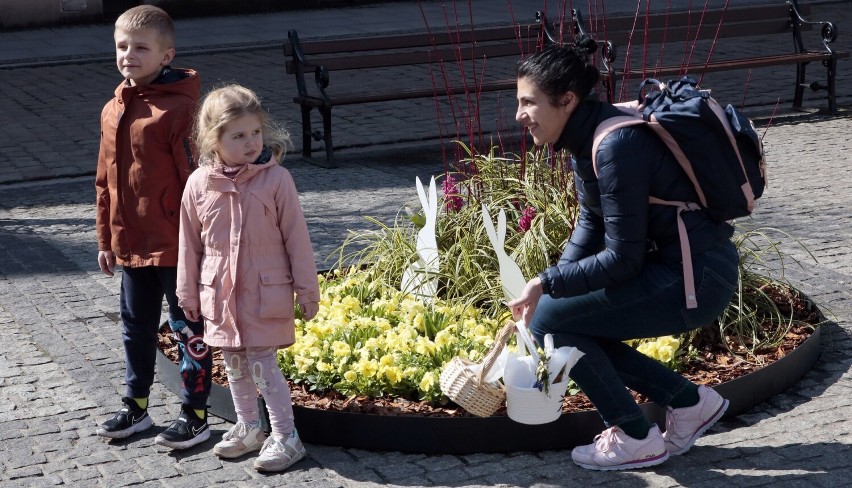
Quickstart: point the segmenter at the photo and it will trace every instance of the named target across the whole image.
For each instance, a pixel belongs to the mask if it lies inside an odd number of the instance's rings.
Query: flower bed
[[[492,343],[499,327],[508,317],[503,301],[499,264],[483,221],[499,208],[510,222],[502,244],[526,277],[554,262],[571,231],[577,211],[565,162],[541,150],[517,159],[477,155],[460,164],[466,171],[445,175],[438,222],[426,211],[433,203],[421,195],[424,212],[404,211],[391,226],[374,220],[378,229],[353,235],[341,246],[336,270],[322,275],[320,313],[311,321],[296,320],[296,343],[279,354],[279,364],[291,383],[299,430],[306,441],[355,447],[426,452],[475,452],[564,448],[588,441],[603,428],[599,418],[583,394],[570,387],[563,403],[563,415],[554,425],[526,426],[507,419],[504,408],[486,419],[474,417],[451,403],[440,391],[438,379],[443,366],[456,355],[479,361]],[[735,239],[741,255],[740,287],[729,308],[713,326],[678,337],[666,337],[632,343],[638,349],[677,370],[695,382],[719,388],[732,403],[727,415],[735,415],[792,385],[815,362],[819,352],[819,334],[810,334],[823,317],[808,300],[765,267],[767,251],[782,262],[772,230],[757,229],[739,233]],[[434,295],[425,297],[400,291],[402,278],[419,259],[423,227],[431,220],[434,227],[434,242],[441,260],[428,279],[434,279]],[[224,401],[210,412],[234,421],[227,389]],[[645,403],[645,411],[654,421],[662,419],[659,409]],[[446,446],[446,436],[465,439],[459,447]],[[393,439],[376,438],[375,431],[394,432]],[[174,375],[160,375],[163,382],[178,378]]]

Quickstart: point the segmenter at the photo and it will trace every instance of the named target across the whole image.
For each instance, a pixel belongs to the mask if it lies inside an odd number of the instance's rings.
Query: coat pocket
[[[293,278],[289,271],[283,268],[262,270],[259,272],[260,284],[260,305],[259,316],[262,318],[294,318],[294,294],[292,286]]]
[[[215,283],[216,279],[216,268],[202,268],[199,278],[199,290],[200,312],[203,317],[209,320],[217,320],[218,316],[216,307],[217,299],[217,291]]]

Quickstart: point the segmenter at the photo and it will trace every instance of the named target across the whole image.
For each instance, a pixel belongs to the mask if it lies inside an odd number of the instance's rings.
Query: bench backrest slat
[[[474,59],[486,59],[494,57],[519,56],[535,51],[536,44],[531,43],[522,45],[515,41],[496,44],[458,46],[459,48],[430,48],[414,51],[381,54],[337,55],[333,57],[317,57],[312,59],[316,64],[325,66],[328,71],[341,70],[392,67],[401,65],[427,64],[439,62],[452,63]],[[287,74],[295,72],[295,62],[291,58],[285,62]]]
[[[347,52],[353,53],[365,51],[400,49],[448,45],[449,46],[468,44],[474,41],[479,42],[502,41],[524,43],[535,39],[539,36],[540,28],[539,24],[530,24],[526,25],[480,28],[473,32],[468,28],[461,27],[457,32],[442,32],[407,34],[396,34],[375,36],[355,37],[344,39],[336,39],[300,40],[300,45],[304,53],[311,56]],[[285,43],[285,55],[292,56],[293,48],[289,41]]]
[[[634,32],[626,31],[607,31],[605,38],[618,46],[639,45],[646,43],[653,44],[661,43],[692,42],[698,40],[711,40],[717,38],[739,37],[755,35],[771,35],[791,32],[792,28],[788,24],[768,22],[756,23],[725,23],[720,27],[716,25],[702,25],[700,29],[696,26],[677,26],[664,29],[653,29],[646,31],[637,28]],[[603,32],[591,34],[603,38]]]
[[[633,44],[691,41],[730,37],[740,37],[750,35],[771,35],[792,31],[788,6],[784,4],[751,7],[732,7],[725,10],[694,10],[690,12],[656,12],[646,16],[640,13],[639,17],[628,16],[603,19],[586,19],[586,26],[590,34],[597,39],[606,39],[622,47],[632,40]],[[804,16],[810,12],[810,6],[805,6],[801,9]],[[807,31],[811,25],[805,24],[800,28]]]
[[[722,18],[724,23],[749,22],[756,23],[766,21],[772,22],[789,20],[789,6],[781,3],[775,5],[744,7],[730,7],[726,9],[709,9],[705,11],[694,9],[690,11],[673,11],[668,13],[656,11],[647,15],[641,11],[636,18],[632,15],[620,16],[609,16],[605,18],[586,18],[587,22],[595,24],[597,31],[602,31],[605,23],[608,30],[630,30],[635,24],[637,28],[643,28],[647,24],[649,28],[662,28],[676,26],[718,25]],[[803,7],[803,13],[807,13]]]

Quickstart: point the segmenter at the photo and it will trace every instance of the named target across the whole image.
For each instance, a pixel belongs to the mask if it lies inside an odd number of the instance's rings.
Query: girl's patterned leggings
[[[286,437],[294,430],[294,420],[290,389],[276,361],[277,347],[249,347],[247,348],[222,348],[225,365],[238,422],[253,422],[259,420],[259,410],[257,398],[258,390],[264,399],[269,416],[272,435]]]

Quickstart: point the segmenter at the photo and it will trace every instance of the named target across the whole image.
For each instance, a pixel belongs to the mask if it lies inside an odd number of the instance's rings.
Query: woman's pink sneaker
[[[669,456],[658,427],[654,425],[649,431],[645,439],[635,439],[627,435],[617,426],[609,428],[595,438],[595,442],[590,445],[578,446],[572,452],[572,459],[579,466],[587,469],[604,471],[642,468],[657,465],[667,460]]]
[[[679,455],[688,451],[699,437],[719,420],[728,408],[729,402],[712,389],[700,384],[698,388],[699,402],[694,407],[676,408],[667,407],[666,422],[666,431],[662,434],[667,451],[673,455]]]

